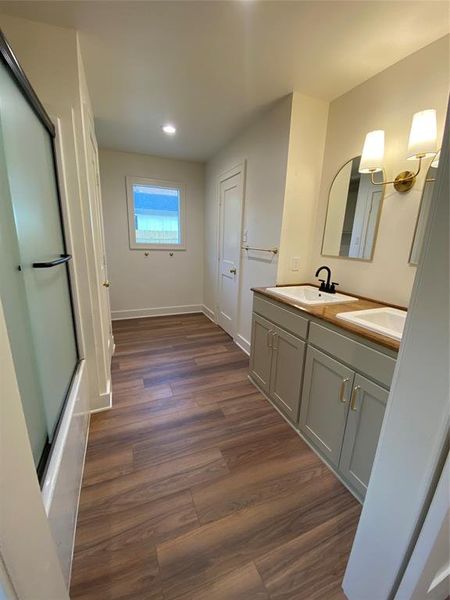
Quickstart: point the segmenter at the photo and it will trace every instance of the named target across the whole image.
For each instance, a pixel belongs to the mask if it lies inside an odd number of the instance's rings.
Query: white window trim
[[[128,215],[129,245],[131,250],[159,250],[182,251],[186,250],[185,194],[185,186],[183,183],[171,181],[148,178],[130,176],[126,176],[126,184]],[[134,209],[133,185],[149,185],[179,190],[179,200],[180,244],[140,244],[136,242],[134,219],[135,214]]]

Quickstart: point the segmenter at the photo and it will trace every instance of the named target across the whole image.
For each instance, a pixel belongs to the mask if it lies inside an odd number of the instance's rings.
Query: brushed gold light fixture
[[[414,114],[412,121],[409,138],[407,160],[419,160],[416,172],[406,171],[399,173],[393,181],[377,182],[374,177],[375,173],[383,170],[384,148],[384,130],[378,130],[370,132],[366,135],[359,169],[359,173],[370,173],[372,184],[377,185],[384,185],[393,184],[396,191],[403,193],[408,191],[415,185],[417,175],[421,172],[422,159],[434,157],[436,153],[436,143],[437,133],[435,109],[427,109]]]

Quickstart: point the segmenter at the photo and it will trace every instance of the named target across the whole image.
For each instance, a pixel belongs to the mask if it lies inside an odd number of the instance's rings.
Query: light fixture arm
[[[417,177],[421,170],[423,156],[418,156],[419,164],[416,172],[406,171],[399,173],[396,178],[392,181],[386,181],[378,182],[374,180],[374,171],[371,172],[371,181],[373,185],[380,185],[385,186],[391,184],[393,184],[395,188],[398,192],[406,192],[410,190],[414,185]]]

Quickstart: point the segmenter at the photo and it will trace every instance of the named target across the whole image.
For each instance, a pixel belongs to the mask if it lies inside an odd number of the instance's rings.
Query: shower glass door
[[[0,289],[22,402],[36,465],[42,464],[42,458],[53,440],[78,360],[69,278],[68,263],[70,257],[66,253],[54,161],[52,131],[38,115],[29,97],[7,65],[0,62],[0,200],[1,214],[0,237]]]

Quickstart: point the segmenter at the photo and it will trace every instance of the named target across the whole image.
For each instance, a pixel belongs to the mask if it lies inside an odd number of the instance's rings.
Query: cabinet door
[[[331,464],[337,467],[339,461],[349,405],[349,399],[355,372],[314,348],[308,347],[307,354],[299,425],[302,432]]]
[[[363,499],[367,489],[384,415],[388,394],[386,390],[357,374],[354,380],[350,409],[347,422],[339,468],[343,476]]]
[[[272,400],[289,419],[296,421],[298,417],[303,369],[305,346],[304,342],[280,328],[274,327],[273,344],[273,351],[269,393]]]
[[[253,313],[252,326],[251,351],[250,362],[250,373],[254,380],[264,392],[269,393],[269,386],[271,367],[272,356],[273,334],[275,327],[271,322]]]

